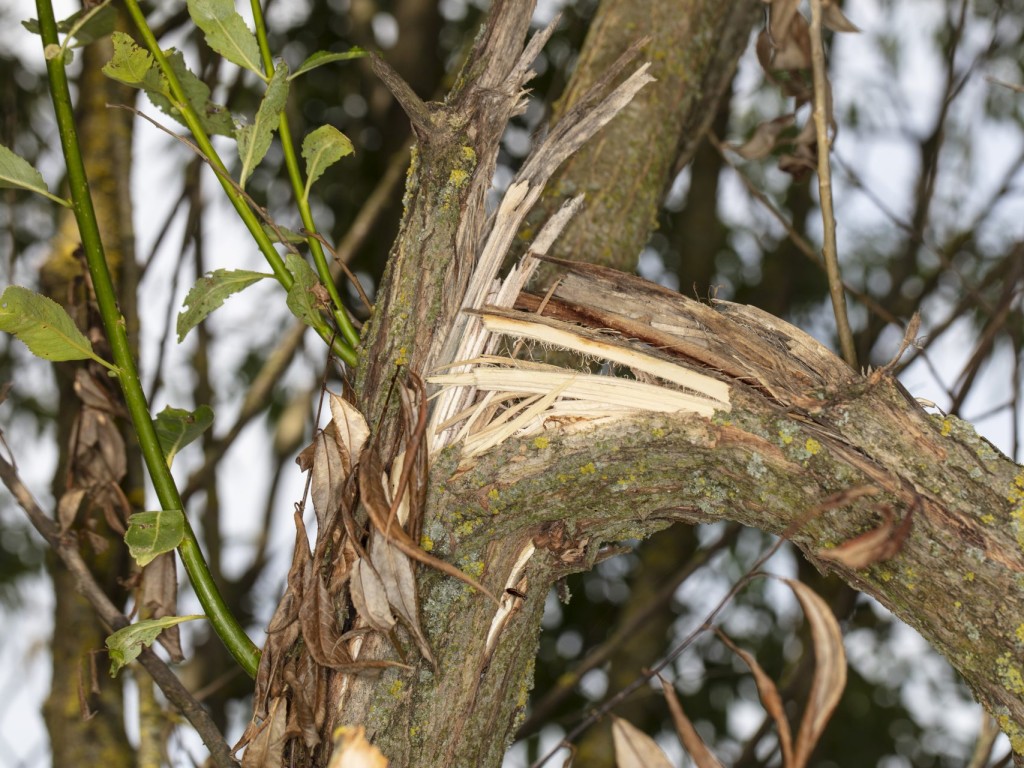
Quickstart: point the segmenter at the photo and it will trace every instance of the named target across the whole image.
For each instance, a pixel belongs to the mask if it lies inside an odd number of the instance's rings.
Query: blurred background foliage
[[[862,365],[887,363],[912,312],[923,312],[922,343],[903,360],[902,379],[911,392],[969,420],[1020,460],[1024,261],[1024,95],[1001,83],[1024,83],[1024,7],[1014,0],[846,0],[844,11],[864,31],[832,39],[830,62],[838,132],[833,168],[844,279],[864,300],[852,300],[852,317]],[[265,367],[287,322],[271,300],[237,306],[177,352],[168,337],[184,291],[207,268],[248,266],[222,250],[225,215],[209,177],[201,181],[193,158],[166,137],[138,128],[133,172],[142,292],[158,303],[143,302],[145,378],[156,401],[173,397],[218,404],[218,428],[204,448],[222,456],[185,483],[217,576],[258,639],[280,589],[292,544],[286,530],[295,488],[294,451],[309,436],[322,359],[301,347],[263,395],[258,410],[239,423],[240,442],[226,429]],[[833,344],[825,274],[804,251],[821,239],[815,179],[781,173],[775,156],[747,162],[715,144],[744,142],[760,124],[787,111],[781,93],[764,81],[751,47],[711,128],[719,142],[706,141],[666,191],[658,227],[637,262],[641,274],[692,295],[750,303],[788,319]],[[532,711],[508,764],[532,760],[603,697],[630,682],[688,633],[769,543],[759,532],[724,526],[671,529],[567,582],[551,596],[538,653]],[[852,667],[848,689],[813,763],[818,766],[964,766],[982,718],[953,672],[908,629],[837,581],[824,579],[784,549],[772,569],[798,575],[830,600],[847,633]],[[297,81],[288,105],[295,135],[329,122],[351,137],[357,154],[315,187],[315,220],[333,244],[351,243],[349,264],[373,296],[399,222],[410,135],[406,119],[364,60],[315,70]],[[487,3],[462,0],[272,0],[266,4],[272,47],[294,67],[315,50],[378,49],[422,97],[442,98],[479,25]],[[705,637],[676,662],[673,677],[688,713],[728,766],[779,765],[776,743],[747,670],[714,637]],[[0,9],[6,52],[0,52],[0,141],[39,166],[51,183],[60,176],[52,119],[34,41],[16,23],[34,9],[19,3]],[[812,668],[798,610],[784,592],[760,580],[741,594],[724,614],[724,629],[779,682],[791,715],[798,715]],[[538,26],[561,8],[563,21],[537,63],[529,107],[507,129],[494,186],[497,197],[527,154],[572,71],[597,1],[541,2]],[[49,374],[6,336],[0,343],[0,380],[13,382],[2,416],[5,433],[34,448],[14,455],[46,482],[58,397]],[[32,285],[56,226],[54,208],[40,198],[0,189],[0,255],[6,281]],[[151,17],[165,44],[180,47],[233,112],[252,115],[260,98],[255,83],[208,54],[179,4],[150,3]],[[193,690],[203,688],[217,719],[237,735],[251,683],[231,674],[219,644],[195,630],[185,674]],[[33,621],[32,597],[19,600],[21,579],[40,570],[44,553],[5,494],[0,535],[0,596],[7,621]],[[283,225],[297,229],[280,151],[273,148],[247,188]],[[663,699],[651,688],[616,710],[639,727],[673,742]],[[579,765],[611,765],[608,728],[598,725],[580,743]],[[12,744],[13,734],[0,731],[0,750],[28,766],[46,762],[46,744]],[[254,465],[268,482],[256,504],[231,490]],[[153,147],[161,147],[168,167],[154,169]],[[367,316],[350,291],[356,317]]]

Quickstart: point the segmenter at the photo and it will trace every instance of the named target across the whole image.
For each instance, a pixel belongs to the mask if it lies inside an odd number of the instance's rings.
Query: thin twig
[[[830,95],[825,66],[825,57],[822,36],[822,13],[821,0],[811,0],[812,19],[810,29],[814,91],[813,117],[816,129],[819,194],[823,224],[823,252],[841,352],[846,362],[856,370],[857,366],[856,351],[848,315],[837,254],[835,218],[833,209],[830,162],[831,141],[829,135]]]
[[[44,512],[23,482],[12,464],[0,455],[0,478],[25,512],[34,528],[41,534],[74,578],[77,591],[90,602],[100,619],[113,631],[129,625],[129,620],[111,601],[99,585],[78,551],[76,537],[62,534],[50,515]],[[218,768],[237,768],[237,762],[231,757],[229,745],[208,713],[168,667],[161,658],[146,648],[139,657],[140,662],[167,698],[195,728],[210,752],[211,758]]]

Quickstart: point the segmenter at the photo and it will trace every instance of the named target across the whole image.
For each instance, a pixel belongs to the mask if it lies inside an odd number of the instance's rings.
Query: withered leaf
[[[364,558],[359,558],[354,565],[350,582],[350,591],[353,603],[359,615],[373,627],[382,632],[387,633],[391,631],[397,620],[391,612],[386,588],[380,576],[369,562]]]
[[[616,763],[619,768],[671,768],[671,764],[664,752],[651,737],[641,731],[624,719],[612,715],[612,731]]]
[[[337,513],[342,496],[342,490],[349,473],[345,468],[345,463],[341,447],[338,442],[336,430],[323,430],[313,439],[314,453],[312,468],[311,493],[314,509],[320,529],[326,528]]]
[[[683,747],[689,754],[698,768],[723,768],[722,764],[717,760],[684,712],[675,691],[674,686],[659,675],[662,685],[662,690],[669,708],[677,734]]]
[[[793,768],[804,768],[841,697],[846,683],[847,669],[845,652],[839,625],[827,603],[807,586],[798,581],[782,579],[794,592],[808,620],[815,656],[815,665],[810,694],[803,715],[794,750]]]
[[[70,529],[74,522],[86,493],[85,488],[75,488],[64,493],[59,500],[57,508],[57,515],[61,533],[65,533]]]
[[[811,67],[810,29],[807,20],[798,12],[789,17],[788,25],[783,31],[775,32],[775,23],[772,24],[773,33],[763,32],[758,37],[756,50],[760,64],[766,72],[803,70]]]
[[[355,406],[336,394],[329,392],[329,398],[332,420],[337,433],[346,475],[350,474],[370,434],[370,430],[364,417]]]
[[[846,17],[837,3],[832,0],[823,0],[822,5],[822,22],[825,27],[836,32],[859,33],[861,30]]]
[[[381,478],[385,475],[380,457],[374,446],[370,445],[364,451],[359,466],[359,484],[362,499],[373,526],[390,540],[403,552],[415,560],[460,580],[491,598],[494,603],[498,604],[497,598],[487,589],[475,579],[464,573],[454,566],[427,553],[398,525],[389,525],[390,506]]]
[[[156,557],[143,568],[142,577],[141,600],[146,610],[146,616],[150,618],[160,618],[177,615],[177,586],[176,557],[173,552],[167,552]],[[165,629],[158,637],[158,641],[169,653],[172,661],[179,662],[184,659],[180,643],[180,628],[175,625]]]
[[[287,740],[286,736],[287,714],[288,707],[287,701],[283,696],[279,696],[270,703],[268,715],[259,725],[249,724],[253,731],[247,742],[247,746],[242,759],[242,768],[280,768],[284,763],[284,748]],[[249,728],[242,739],[249,735]]]
[[[716,629],[716,633],[726,646],[744,661],[750,669],[754,677],[762,704],[775,723],[777,728],[781,750],[783,757],[783,765],[787,768],[792,765],[793,755],[792,737],[790,728],[777,687],[770,677],[766,674],[753,655],[735,645],[725,633]]]
[[[891,507],[883,506],[881,510],[883,515],[883,522],[877,527],[848,540],[833,549],[820,550],[816,553],[820,558],[832,561],[854,570],[866,568],[874,564],[888,560],[898,554],[910,530],[912,519],[912,510],[908,510],[902,522],[897,526]]]
[[[730,145],[730,149],[745,159],[750,160],[757,160],[762,159],[770,155],[777,145],[779,134],[795,124],[795,115],[789,114],[764,122],[758,125],[751,137],[741,145]]]
[[[423,657],[433,665],[434,659],[428,641],[420,623],[417,591],[413,566],[409,558],[390,542],[378,533],[373,536],[370,547],[370,558],[384,586],[389,603],[407,627]]]

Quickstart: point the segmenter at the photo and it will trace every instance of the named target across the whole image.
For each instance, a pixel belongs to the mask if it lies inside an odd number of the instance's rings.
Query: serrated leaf
[[[140,566],[145,566],[159,555],[174,550],[181,542],[184,536],[185,528],[184,513],[180,510],[163,510],[133,513],[129,518],[129,526],[124,538],[131,555]]]
[[[115,678],[120,669],[136,659],[144,647],[150,647],[163,630],[187,621],[205,618],[205,615],[189,615],[185,616],[172,616],[142,621],[132,624],[117,631],[108,636],[105,642],[111,663],[110,676]]]
[[[172,465],[173,460],[179,450],[196,439],[212,425],[214,417],[213,409],[206,405],[201,405],[194,412],[182,409],[167,407],[157,415],[154,424],[160,444],[165,456],[168,467]]]
[[[199,279],[190,290],[184,301],[185,310],[179,313],[176,328],[180,344],[189,331],[205,319],[209,314],[220,306],[227,298],[263,278],[270,276],[264,273],[245,270],[232,270],[218,269]]]
[[[210,100],[210,88],[187,68],[182,53],[174,49],[168,49],[164,53],[182,88],[190,105],[197,114],[204,129],[208,134],[215,135],[232,136],[234,132],[234,124],[230,114],[224,106],[215,103]],[[161,75],[161,87],[157,89],[146,87],[146,94],[156,106],[179,122],[185,124],[178,109],[169,98],[169,86]]]
[[[70,208],[70,202],[50,193],[44,179],[38,170],[7,147],[0,145],[0,188],[19,188],[35,192]]]
[[[299,76],[311,70],[330,63],[360,58],[367,56],[367,51],[361,48],[355,46],[344,52],[340,52],[318,51],[312,54],[289,76],[289,80],[293,80]]]
[[[149,74],[154,68],[154,58],[144,49],[137,45],[129,35],[123,32],[115,31],[112,35],[112,40],[114,51],[112,58],[101,70],[104,74],[114,80],[133,87],[159,87],[159,73]]]
[[[94,353],[90,342],[79,330],[70,317],[60,305],[48,298],[20,286],[8,286],[0,298],[0,330],[11,333],[25,344],[33,354],[41,358],[54,361],[92,359],[111,369],[111,365]]]
[[[263,76],[258,45],[255,36],[235,9],[233,0],[188,0],[187,5],[189,14],[194,22],[203,32],[208,46],[234,64]]]
[[[242,164],[239,180],[239,184],[243,189],[248,178],[265,156],[270,147],[274,131],[278,127],[280,115],[286,103],[289,89],[287,65],[282,62],[276,67],[257,112],[253,124],[239,128],[236,133],[239,154]]]
[[[319,284],[318,278],[312,268],[305,259],[295,254],[286,255],[286,266],[295,279],[287,294],[286,303],[293,314],[308,325],[314,327],[321,321],[317,306],[318,298],[314,290]]]
[[[304,199],[308,199],[309,191],[312,185],[323,173],[326,169],[343,157],[353,152],[353,146],[351,142],[341,131],[330,125],[324,125],[309,133],[302,142],[302,155],[306,162],[306,171],[307,179],[304,194]]]

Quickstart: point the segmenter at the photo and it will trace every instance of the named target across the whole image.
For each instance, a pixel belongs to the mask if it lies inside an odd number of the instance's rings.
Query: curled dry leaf
[[[672,768],[672,765],[663,751],[651,737],[641,731],[624,719],[612,716],[612,730],[616,763],[619,768]]]
[[[353,603],[359,615],[377,630],[386,633],[391,631],[397,620],[391,612],[386,588],[380,576],[369,561],[364,558],[359,558],[354,565],[350,582],[350,591]]]
[[[815,668],[809,697],[803,715],[795,746],[793,764],[786,768],[804,768],[826,725],[837,705],[845,688],[847,672],[846,659],[840,628],[831,610],[825,601],[804,584],[794,580],[782,579],[793,591],[801,605],[809,624],[815,656]]]
[[[341,726],[335,730],[335,740],[333,752],[327,768],[387,768],[388,762],[382,753],[373,745],[369,743],[365,736],[365,730],[363,726]]]
[[[755,130],[752,136],[742,145],[730,145],[730,149],[745,159],[750,160],[760,160],[770,155],[776,147],[781,133],[795,124],[795,115],[787,114],[770,121],[763,122]]]
[[[355,406],[336,394],[329,392],[329,400],[332,417],[332,422],[335,427],[342,456],[342,461],[346,476],[350,474],[370,434],[370,430],[364,417]]]
[[[659,675],[663,692],[671,714],[675,728],[682,744],[693,760],[697,768],[723,768],[722,764],[715,757],[694,727],[690,719],[686,716],[673,686]]]
[[[286,741],[287,703],[284,697],[277,697],[270,704],[268,716],[255,728],[255,732],[248,744],[242,759],[242,768],[277,768],[284,763],[284,748]]]
[[[383,584],[390,606],[407,627],[422,655],[429,662],[434,665],[434,658],[428,641],[420,623],[418,600],[414,571],[411,560],[388,540],[379,534],[374,536],[370,546],[370,558]]]
[[[894,557],[900,550],[910,530],[912,519],[913,509],[908,510],[903,520],[897,525],[892,508],[886,505],[881,507],[883,522],[877,527],[844,542],[834,549],[819,550],[817,554],[820,558],[838,563],[853,570],[859,570]]]
[[[783,765],[787,768],[793,764],[793,748],[791,731],[777,687],[756,660],[753,655],[735,645],[728,636],[721,631],[716,629],[716,633],[726,646],[745,662],[754,676],[762,704],[775,723],[778,731],[780,746],[783,757]]]
[[[825,27],[836,32],[859,33],[861,30],[846,17],[843,13],[837,2],[833,0],[822,0],[822,21]]]

